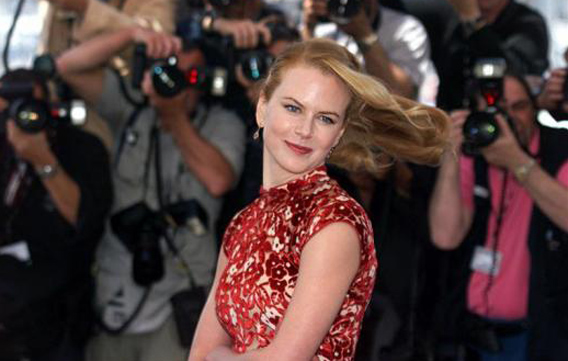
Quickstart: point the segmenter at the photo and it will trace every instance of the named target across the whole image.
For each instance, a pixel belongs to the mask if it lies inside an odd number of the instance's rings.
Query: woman
[[[362,73],[356,59],[345,49],[328,40],[316,39],[293,45],[275,61],[263,86],[256,114],[258,127],[263,130],[263,186],[260,197],[236,216],[228,227],[224,238],[213,289],[202,314],[190,352],[189,361],[271,360],[352,360],[364,312],[371,295],[377,266],[371,226],[363,209],[327,176],[324,164],[327,159],[350,170],[365,168],[372,172],[379,171],[386,154],[421,163],[437,163],[446,144],[447,121],[443,113],[391,95],[379,82]]]

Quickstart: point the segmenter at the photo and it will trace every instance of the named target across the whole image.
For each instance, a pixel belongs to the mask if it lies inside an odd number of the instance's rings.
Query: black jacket
[[[467,37],[460,22],[455,20],[445,37],[444,44],[441,48],[445,56],[438,56],[436,65],[440,80],[440,85],[437,101],[438,106],[446,110],[461,108],[465,105],[463,101],[466,96],[470,96],[471,88],[469,78],[475,59],[489,57],[499,57],[507,59],[507,69],[521,75],[531,74],[540,76],[548,67],[548,38],[547,27],[544,19],[539,13],[524,5],[511,0],[494,23],[483,27]]]

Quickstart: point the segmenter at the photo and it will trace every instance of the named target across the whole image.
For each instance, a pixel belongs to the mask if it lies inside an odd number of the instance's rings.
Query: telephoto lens
[[[50,120],[50,110],[48,106],[45,102],[29,99],[22,98],[16,100],[10,104],[8,113],[10,118],[13,119],[18,127],[28,133],[37,133],[46,128]]]
[[[248,51],[242,54],[239,62],[241,66],[244,76],[251,81],[257,81],[264,77],[268,72],[268,70],[274,59],[272,55],[265,49],[260,49],[258,50]]]
[[[151,69],[151,73],[152,83],[156,92],[163,97],[173,97],[183,91],[188,84],[187,83],[184,72],[177,67],[177,58],[173,57],[155,62]]]
[[[464,144],[464,152],[467,154],[475,154],[479,148],[485,147],[491,144],[499,137],[500,131],[497,122],[496,122],[494,113],[479,111],[481,112],[472,112],[467,118],[463,126]]]

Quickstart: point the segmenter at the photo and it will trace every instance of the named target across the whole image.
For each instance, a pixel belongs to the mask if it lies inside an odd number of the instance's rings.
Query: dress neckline
[[[316,183],[329,178],[327,172],[327,168],[324,164],[311,170],[299,177],[290,180],[284,183],[271,187],[267,189],[262,186],[261,185],[259,195],[268,195],[277,193],[282,192],[287,193],[291,192],[295,190],[301,189],[308,185]]]

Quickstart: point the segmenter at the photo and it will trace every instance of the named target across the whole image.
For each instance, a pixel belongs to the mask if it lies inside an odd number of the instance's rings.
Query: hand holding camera
[[[537,100],[540,107],[549,110],[563,110],[564,112],[568,112],[568,69],[564,68],[558,68],[551,71],[550,75],[546,82],[542,91]]]
[[[464,141],[463,126],[466,120],[470,113],[470,110],[456,110],[449,114],[452,121],[449,138],[452,146],[453,151],[458,154],[460,153]]]
[[[157,32],[139,27],[134,30],[133,37],[133,41],[136,43],[141,43],[145,44],[145,51],[148,58],[158,59],[167,57],[178,54],[182,48],[182,43],[180,38],[164,33]]]
[[[35,133],[30,133],[23,130],[18,127],[13,120],[9,119],[6,125],[7,137],[17,156],[23,160],[27,161],[34,165],[52,164],[57,162],[56,161],[55,157],[51,151],[45,130]]]
[[[497,114],[495,119],[500,130],[500,133],[498,137],[494,142],[480,150],[481,153],[487,162],[496,166],[512,170],[516,166],[525,162],[528,155],[524,152],[519,143],[509,124],[503,115]]]
[[[266,25],[265,21],[258,22],[254,22],[251,20],[237,20],[221,18],[217,18],[213,24],[213,30],[224,36],[231,36],[236,49],[246,49],[255,48],[262,43],[266,45],[270,44],[271,40],[271,35],[270,31]]]

